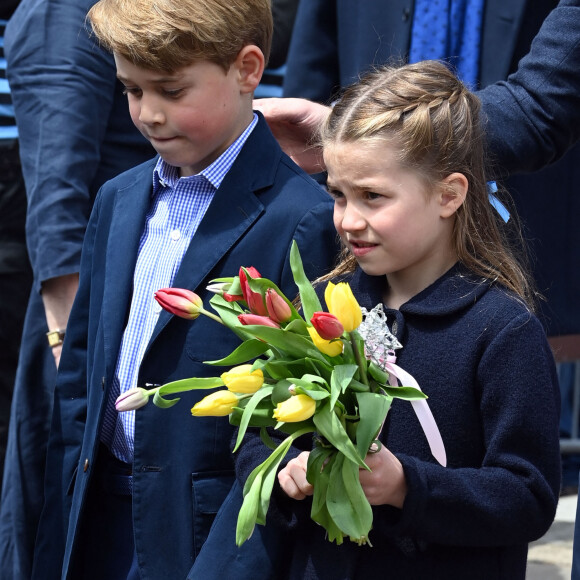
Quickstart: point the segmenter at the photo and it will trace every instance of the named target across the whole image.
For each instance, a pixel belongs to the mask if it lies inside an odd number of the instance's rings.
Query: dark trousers
[[[135,549],[132,516],[132,497],[123,482],[130,471],[130,467],[114,458],[105,447],[101,446],[86,504],[86,508],[82,519],[79,543],[73,562],[73,577],[84,580],[140,580]]]

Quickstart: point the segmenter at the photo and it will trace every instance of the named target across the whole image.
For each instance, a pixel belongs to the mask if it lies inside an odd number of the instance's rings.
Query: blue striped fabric
[[[115,400],[119,394],[137,386],[138,376],[141,362],[159,315],[161,308],[153,298],[155,292],[161,288],[170,287],[192,238],[213,197],[257,122],[257,117],[254,113],[253,121],[237,140],[213,163],[197,175],[180,178],[177,169],[159,159],[154,171],[152,200],[140,242],[133,282],[134,288],[129,317],[124,333],[118,358],[116,372],[105,415],[101,439],[118,459],[132,464],[134,444],[134,411],[117,413],[114,407]]]
[[[18,133],[14,117],[14,112],[10,96],[10,90],[8,82],[6,79],[6,60],[4,57],[4,32],[6,24],[6,20],[0,20],[0,145],[5,146],[11,146],[18,137]]]

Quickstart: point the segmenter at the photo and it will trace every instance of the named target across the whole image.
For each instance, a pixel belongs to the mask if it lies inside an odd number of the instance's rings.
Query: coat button
[[[87,472],[87,471],[89,467],[89,462],[88,458],[84,460],[83,472]]]
[[[403,11],[402,16],[402,20],[403,22],[407,22],[409,20],[411,12],[409,8],[405,8]]]

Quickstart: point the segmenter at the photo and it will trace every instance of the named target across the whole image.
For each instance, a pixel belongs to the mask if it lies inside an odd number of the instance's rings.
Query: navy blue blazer
[[[70,321],[57,382],[47,464],[46,497],[35,554],[34,578],[58,577],[64,555],[63,578],[71,577],[79,528],[99,441],[99,432],[132,293],[133,273],[140,239],[152,191],[153,159],[105,184],[98,195],[88,227],[83,252],[79,288]],[[316,276],[329,269],[336,251],[331,202],[325,192],[282,153],[262,117],[214,197],[188,249],[173,284],[196,291],[207,302],[206,284],[214,278],[236,274],[242,265],[253,266],[291,295],[295,292],[288,260],[292,238],[298,242],[308,275]],[[201,391],[184,394],[181,403],[166,411],[151,404],[136,412],[133,478],[133,505],[135,538],[142,579],[184,578],[199,553],[211,525],[234,480],[233,463],[229,445],[233,429],[226,418],[191,418],[190,407],[207,393]],[[203,316],[191,323],[162,311],[140,368],[138,384],[161,384],[190,376],[214,376],[224,370],[204,365],[203,361],[221,358],[233,350],[239,341],[230,330]],[[245,553],[247,578],[253,575],[253,552],[248,548]]]

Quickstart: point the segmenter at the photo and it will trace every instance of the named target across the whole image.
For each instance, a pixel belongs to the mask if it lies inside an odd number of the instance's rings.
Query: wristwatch
[[[63,342],[65,335],[65,330],[60,329],[56,329],[48,332],[46,334],[49,346],[52,348],[63,344]]]

